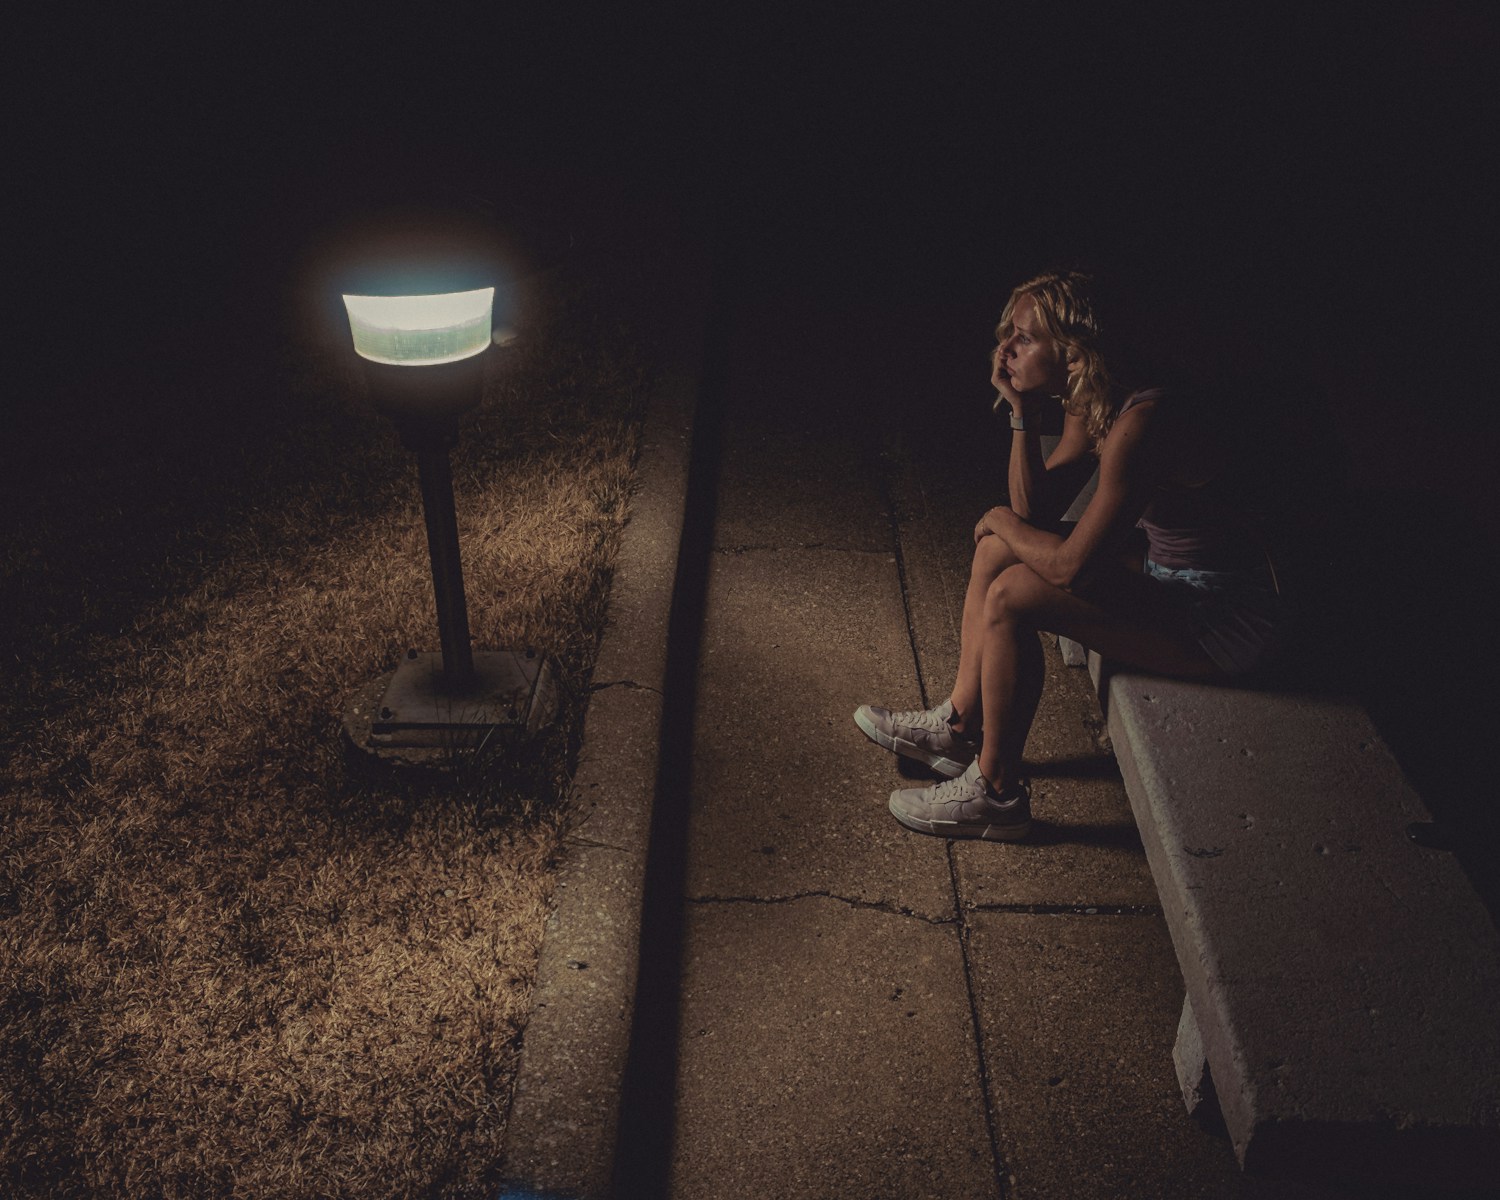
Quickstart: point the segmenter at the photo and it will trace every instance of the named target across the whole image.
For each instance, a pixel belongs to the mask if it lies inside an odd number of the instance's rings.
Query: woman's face
[[[1058,394],[1067,387],[1068,373],[1061,348],[1046,332],[1037,316],[1033,299],[1024,295],[1017,302],[1012,312],[1010,335],[1000,341],[994,353],[992,383],[999,391],[1007,387],[1021,394],[1035,393]]]

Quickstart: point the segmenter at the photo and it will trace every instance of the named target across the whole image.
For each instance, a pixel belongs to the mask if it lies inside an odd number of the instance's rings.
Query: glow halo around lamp
[[[399,366],[431,366],[460,361],[483,352],[490,345],[494,286],[466,291],[426,295],[403,295],[397,296],[344,294],[343,299],[347,311],[356,352],[369,361]]]
[[[344,731],[353,747],[392,764],[444,768],[458,765],[454,750],[483,748],[496,738],[535,733],[557,715],[558,699],[552,663],[532,649],[477,651],[472,648],[462,570],[449,452],[458,439],[460,417],[480,403],[493,336],[494,303],[498,291],[507,323],[513,298],[511,280],[480,253],[442,242],[446,239],[411,234],[401,238],[401,254],[370,252],[363,265],[342,270],[338,289],[373,407],[392,419],[403,444],[416,455],[433,582],[440,650],[436,653],[411,649],[399,665],[359,691],[345,710]]]

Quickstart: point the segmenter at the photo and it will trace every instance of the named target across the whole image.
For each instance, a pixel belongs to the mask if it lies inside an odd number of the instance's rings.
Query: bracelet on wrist
[[[1012,430],[1019,431],[1024,431],[1026,428],[1024,418],[1012,412],[1009,416],[1009,423]]]

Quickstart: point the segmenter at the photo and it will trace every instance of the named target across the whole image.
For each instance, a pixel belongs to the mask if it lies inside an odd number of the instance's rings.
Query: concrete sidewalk
[[[1157,898],[1087,677],[1048,651],[1049,684],[1026,754],[1033,770],[1034,832],[1021,844],[949,842],[904,831],[885,808],[891,789],[923,776],[865,739],[851,719],[860,702],[911,708],[943,700],[952,681],[974,520],[1003,494],[1005,444],[987,410],[986,328],[968,315],[742,287],[710,321],[706,352],[664,392],[618,577],[577,784],[587,818],[572,841],[545,947],[508,1130],[507,1195],[655,1197],[1163,1197],[1333,1198],[1337,1193],[1241,1176],[1229,1145],[1186,1117],[1171,1062],[1183,988]],[[687,389],[698,396],[688,483],[683,417]]]
[[[905,315],[873,306],[832,310],[786,299],[740,304],[727,346],[726,373],[698,453],[715,453],[717,487],[693,693],[690,760],[680,811],[659,813],[677,844],[653,865],[669,877],[647,914],[636,1054],[656,1064],[631,1081],[621,1129],[620,1194],[714,1197],[929,1197],[1308,1196],[1330,1194],[1241,1177],[1229,1147],[1186,1118],[1170,1061],[1183,988],[1118,772],[1098,741],[1098,714],[1085,673],[1069,669],[1049,650],[1049,686],[1030,744],[1036,829],[1022,844],[951,843],[906,832],[886,812],[886,796],[911,772],[859,734],[850,717],[862,701],[909,708],[941,701],[952,678],[973,521],[999,495],[1004,446],[989,429],[980,356],[974,427],[902,423],[901,412],[954,412],[954,398],[919,394],[946,385],[916,358],[895,370],[890,350],[911,336]]]

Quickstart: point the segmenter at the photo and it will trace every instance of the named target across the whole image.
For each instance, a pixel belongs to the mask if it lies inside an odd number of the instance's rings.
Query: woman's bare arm
[[[1065,494],[1067,480],[1077,479],[1079,489],[1083,482],[1080,469],[1066,470],[1081,461],[1088,455],[1089,439],[1083,418],[1067,413],[1061,438],[1051,455],[1043,461],[1040,436],[1034,426],[1021,430],[1013,430],[1008,472],[1008,489],[1011,509],[1024,519],[1037,523],[1044,523],[1055,519],[1065,512],[1076,493]]]
[[[1020,559],[1048,582],[1069,591],[1099,561],[1113,561],[1112,550],[1141,514],[1161,469],[1159,439],[1153,435],[1156,403],[1148,401],[1137,405],[1117,420],[1101,449],[1099,484],[1081,519],[1066,538],[1036,526],[1012,508],[1001,507],[989,510],[979,527],[1003,538]]]
[[[1020,340],[1023,354],[1030,357],[1046,352],[1033,341],[1033,334],[1024,328],[1001,342],[992,356],[991,382],[1011,413],[1012,421],[1024,427],[1016,430],[1013,425],[1007,475],[1009,507],[1024,519],[1038,524],[1048,523],[1065,512],[1085,480],[1083,459],[1089,454],[1090,441],[1083,417],[1065,413],[1062,437],[1050,456],[1043,460],[1036,398],[1015,389],[1006,360],[1007,349]],[[975,531],[976,542],[983,534],[983,522]]]

